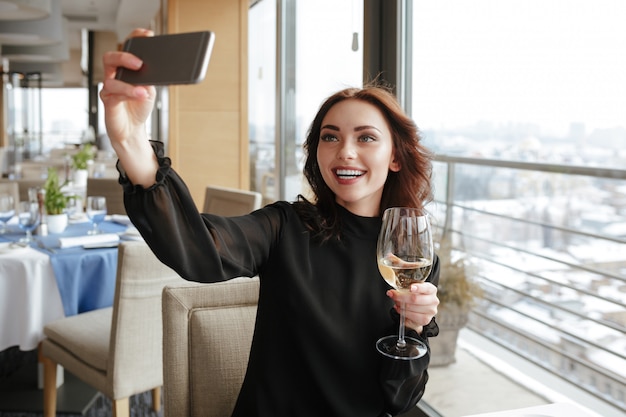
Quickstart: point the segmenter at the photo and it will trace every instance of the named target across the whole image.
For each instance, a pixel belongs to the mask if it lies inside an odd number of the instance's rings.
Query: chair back
[[[96,178],[90,177],[87,181],[87,196],[105,196],[107,203],[107,214],[119,214],[126,215],[126,212],[123,199],[123,189],[118,180],[118,178]]]
[[[174,285],[186,282],[173,270],[159,261],[144,241],[123,241],[118,248],[117,278],[113,308],[107,370],[109,387],[115,398],[134,394],[162,385],[162,328],[161,297],[163,289],[166,285]]]
[[[43,187],[46,179],[17,179],[13,180],[7,179],[0,180],[0,184],[15,183],[18,187],[18,201],[26,201],[29,199],[28,192],[29,188],[36,187]]]
[[[179,286],[166,286],[163,291],[163,368],[164,416],[169,417],[222,417],[231,415],[246,372],[256,315],[259,287],[259,279],[255,278],[239,278],[225,282]]]
[[[13,181],[0,182],[0,194],[8,194],[13,196],[15,209],[17,213],[19,205],[20,199],[18,182]]]
[[[225,216],[235,216],[247,214],[261,207],[262,200],[262,196],[259,192],[216,186],[206,186],[203,212]]]

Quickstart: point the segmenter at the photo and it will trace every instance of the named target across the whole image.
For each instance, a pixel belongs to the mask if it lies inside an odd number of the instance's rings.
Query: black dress
[[[160,166],[156,184],[148,189],[132,185],[122,176],[128,215],[157,256],[185,279],[202,282],[224,281],[234,277],[259,275],[260,292],[256,324],[246,376],[233,415],[239,417],[263,417],[335,416],[358,417],[394,415],[412,408],[421,397],[426,383],[429,355],[414,361],[385,360],[375,349],[376,339],[397,332],[397,320],[391,312],[393,303],[385,294],[388,286],[378,272],[375,251],[381,219],[356,216],[338,205],[344,232],[339,241],[332,240],[322,244],[312,238],[291,203],[277,202],[245,216],[229,218],[199,213],[184,183],[170,166],[169,158],[163,158],[161,144],[154,143]],[[437,326],[433,321],[421,334],[434,335]],[[438,281],[438,261],[429,280]]]

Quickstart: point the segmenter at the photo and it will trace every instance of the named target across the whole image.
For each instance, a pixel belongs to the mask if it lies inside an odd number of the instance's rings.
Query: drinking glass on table
[[[79,196],[75,195],[69,195],[67,198],[67,206],[66,211],[70,220],[74,220],[81,217],[83,213],[82,200]]]
[[[15,204],[13,196],[9,194],[0,194],[0,234],[6,233],[7,229],[6,224],[15,214]]]
[[[86,213],[88,218],[91,222],[93,226],[92,230],[87,233],[90,235],[99,234],[103,232],[99,228],[99,224],[104,221],[105,217],[107,213],[106,198],[103,196],[88,196],[86,204]]]
[[[386,210],[383,214],[383,221],[377,244],[377,261],[381,275],[390,286],[399,291],[410,291],[411,284],[425,281],[431,272],[434,255],[434,249],[429,219],[427,215],[422,215],[420,210],[413,208],[394,207]],[[405,305],[401,304],[401,309],[398,335],[389,336],[379,339],[376,345],[379,352],[386,356],[396,359],[415,359],[424,355],[427,351],[426,345],[417,339],[405,336]]]
[[[35,201],[22,201],[19,203],[18,218],[18,224],[20,228],[26,232],[26,236],[18,241],[19,243],[25,245],[30,244],[33,240],[32,235],[32,231],[39,225],[40,219],[39,204]]]

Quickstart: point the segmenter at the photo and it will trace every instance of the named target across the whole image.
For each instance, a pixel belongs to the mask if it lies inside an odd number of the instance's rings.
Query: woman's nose
[[[356,156],[356,151],[354,147],[350,142],[346,141],[341,144],[342,145],[338,151],[337,157],[341,160],[345,160],[354,159]]]

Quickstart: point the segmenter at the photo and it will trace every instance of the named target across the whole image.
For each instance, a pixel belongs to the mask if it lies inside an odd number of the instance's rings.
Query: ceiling
[[[115,31],[120,42],[136,27],[150,27],[153,19],[160,6],[160,0],[51,0],[61,2],[62,15],[67,18],[70,29],[85,29],[97,31]]]
[[[136,27],[153,27],[153,21],[161,5],[161,0],[0,0],[0,55],[3,65],[8,65],[10,71],[31,72],[38,67],[44,68],[39,72],[47,73],[50,66],[60,67],[69,60],[81,60],[84,31],[107,32],[110,37],[120,42]]]

